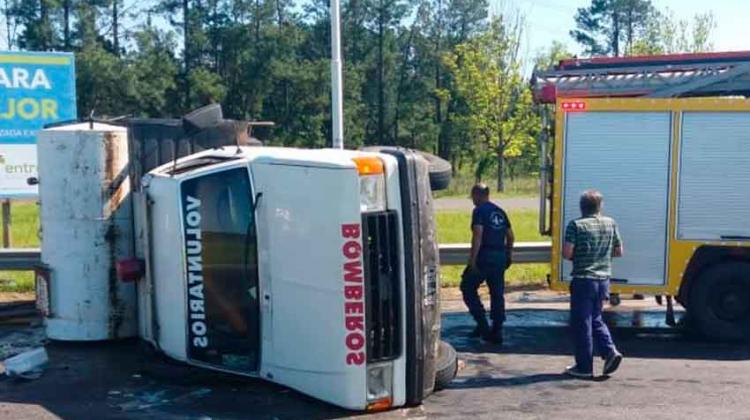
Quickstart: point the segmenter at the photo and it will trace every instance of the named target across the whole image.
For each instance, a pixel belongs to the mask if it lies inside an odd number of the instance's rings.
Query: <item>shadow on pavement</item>
[[[503,378],[490,377],[458,378],[451,383],[449,389],[471,389],[476,388],[499,387],[522,386],[540,383],[570,381],[575,379],[561,373],[556,374],[551,373],[549,374],[542,374],[524,375],[509,377],[501,377]]]
[[[504,343],[502,347],[476,339],[467,336],[474,327],[474,320],[466,313],[444,313],[442,320],[443,339],[451,343],[459,352],[475,354],[492,353],[507,354],[572,355],[572,346],[567,326],[558,321],[567,317],[567,310],[539,310],[516,309],[508,311],[508,320],[516,319],[504,328]],[[710,342],[683,329],[667,327],[635,327],[628,325],[616,324],[611,330],[618,348],[628,357],[706,360],[750,360],[750,345],[739,343]],[[545,316],[557,321],[543,321]],[[528,324],[516,321],[528,319]]]

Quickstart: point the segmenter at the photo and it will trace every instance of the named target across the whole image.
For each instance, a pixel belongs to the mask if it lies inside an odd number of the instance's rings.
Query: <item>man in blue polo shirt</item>
[[[473,211],[471,225],[472,237],[470,257],[462,277],[461,286],[464,301],[477,324],[471,335],[498,344],[503,344],[502,328],[505,317],[504,286],[504,272],[511,265],[514,237],[510,221],[505,211],[490,201],[490,190],[488,186],[480,183],[472,188],[471,197],[475,207]],[[486,280],[490,293],[491,307],[490,316],[492,323],[491,328],[487,320],[484,307],[478,294],[478,287]]]

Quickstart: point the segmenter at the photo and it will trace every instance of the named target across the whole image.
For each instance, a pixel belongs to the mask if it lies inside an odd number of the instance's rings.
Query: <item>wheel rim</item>
[[[746,319],[750,312],[750,298],[743,282],[739,281],[724,281],[717,284],[712,293],[711,306],[716,317],[722,320],[731,322],[735,322]]]

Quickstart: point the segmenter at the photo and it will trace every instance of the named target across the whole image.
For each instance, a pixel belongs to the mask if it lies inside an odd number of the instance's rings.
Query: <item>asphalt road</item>
[[[607,380],[587,381],[569,379],[559,373],[571,362],[566,327],[565,298],[551,294],[517,293],[510,298],[506,345],[501,349],[463,337],[472,327],[459,302],[448,299],[443,318],[443,336],[458,349],[464,367],[450,388],[432,395],[423,406],[363,417],[378,419],[425,418],[454,419],[698,419],[750,419],[750,349],[745,345],[711,343],[663,326],[661,309],[644,302],[627,303],[632,307],[620,307],[608,317],[613,325],[616,341],[626,358],[617,374]],[[59,418],[113,418],[158,419],[187,418],[331,419],[357,416],[284,388],[260,381],[248,380],[176,364],[153,354],[135,340],[115,343],[93,344],[47,344],[51,362],[41,379],[25,381],[0,378],[0,418],[26,419]],[[0,344],[12,334],[19,335],[18,327],[1,327]]]

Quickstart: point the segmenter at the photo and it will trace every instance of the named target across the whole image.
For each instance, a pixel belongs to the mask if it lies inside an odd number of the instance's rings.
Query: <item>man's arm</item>
[[[507,261],[506,264],[506,268],[510,267],[512,263],[512,257],[514,244],[515,240],[514,233],[511,227],[509,227],[506,232],[505,244],[506,248],[506,257]]]
[[[564,242],[563,246],[562,253],[563,258],[572,261],[574,257],[576,236],[577,236],[577,230],[576,225],[571,221],[566,228]]]
[[[481,244],[482,237],[483,233],[483,225],[472,225],[472,236],[470,256],[468,264],[471,267],[476,267],[477,258]]]
[[[575,247],[573,243],[565,242],[563,246],[562,254],[564,258],[571,261],[573,260]]]
[[[613,248],[613,252],[612,256],[615,257],[622,257],[624,254],[624,249],[621,244],[620,246]]]
[[[624,249],[623,244],[619,230],[619,229],[616,223],[614,227],[613,249],[612,256],[615,257],[622,257],[624,254]]]

